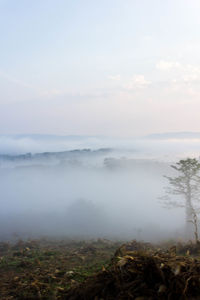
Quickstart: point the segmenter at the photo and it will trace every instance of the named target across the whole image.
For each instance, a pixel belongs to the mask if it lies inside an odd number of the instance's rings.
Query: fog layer
[[[172,174],[170,157],[174,156],[174,160],[185,156],[185,152],[174,145],[175,141],[163,140],[158,139],[155,143],[151,140],[140,141],[141,149],[135,141],[136,147],[131,148],[130,143],[126,149],[123,143],[117,148],[115,143],[112,148],[89,150],[63,150],[64,144],[59,150],[63,152],[37,153],[11,154],[12,150],[6,154],[1,148],[0,163],[0,179],[1,201],[0,224],[0,239],[9,239],[15,236],[24,237],[59,236],[86,238],[93,237],[99,237],[129,239],[135,238],[147,240],[163,239],[180,235],[184,224],[184,211],[179,209],[169,210],[164,209],[158,199],[164,192],[163,187],[167,185],[167,180],[162,176]],[[188,141],[178,140],[178,144],[184,143],[188,145],[187,151],[197,152],[197,143],[193,140],[189,147]],[[42,140],[46,148],[49,144]]]

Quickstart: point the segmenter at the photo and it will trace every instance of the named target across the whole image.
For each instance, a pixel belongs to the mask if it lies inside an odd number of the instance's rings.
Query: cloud
[[[171,71],[171,83],[176,84],[181,83],[186,84],[184,83],[191,84],[200,81],[200,66],[195,66],[191,64],[185,64],[175,61],[170,61],[160,60],[156,65],[156,69],[161,71],[170,73]]]
[[[146,35],[142,37],[143,40],[147,42],[151,41],[153,39],[152,35]]]
[[[144,76],[145,75],[134,75],[127,84],[124,85],[124,88],[129,90],[134,89],[138,89],[145,88],[151,84],[151,81],[146,80]]]
[[[198,81],[200,80],[200,67],[191,65],[186,65],[183,69],[184,73],[183,71],[183,81],[187,83]]]
[[[34,89],[34,87],[30,84],[14,77],[1,71],[0,72],[0,77],[4,79],[5,79],[10,82],[18,85],[22,87]]]
[[[56,96],[60,96],[65,94],[67,93],[61,90],[55,89],[51,89],[53,90],[49,90],[43,91],[41,92],[41,96],[45,96],[49,97]]]
[[[181,64],[178,62],[168,61],[163,60],[159,61],[156,65],[156,69],[163,71],[169,71],[173,69],[176,69],[181,67]]]
[[[181,97],[185,99],[184,101],[191,101],[191,97],[197,101],[200,95],[200,66],[181,62],[174,60],[175,61],[159,60],[155,66],[158,71],[160,71],[158,75],[161,81],[166,82],[165,88],[165,92],[168,94],[173,95],[177,97]]]
[[[107,77],[111,80],[118,81],[122,80],[121,79],[121,76],[119,74],[117,75],[111,75]]]

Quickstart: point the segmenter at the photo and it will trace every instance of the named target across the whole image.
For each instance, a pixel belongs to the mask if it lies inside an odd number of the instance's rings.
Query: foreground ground
[[[107,240],[79,241],[70,241],[68,240],[58,241],[43,240],[37,241],[19,241],[15,244],[5,243],[0,243],[0,300],[57,299],[82,300],[124,300],[133,299],[137,300],[176,299],[200,299],[200,274],[199,245],[168,245],[154,246],[147,243],[139,243],[135,241],[121,245],[121,242],[112,242]]]
[[[74,286],[83,281],[88,277],[107,267],[114,253],[121,243],[117,242],[111,242],[106,240],[84,241],[76,241],[62,240],[64,241],[41,240],[33,241],[19,241],[15,244],[5,243],[0,243],[0,300],[35,299],[63,299],[66,292],[69,288]]]

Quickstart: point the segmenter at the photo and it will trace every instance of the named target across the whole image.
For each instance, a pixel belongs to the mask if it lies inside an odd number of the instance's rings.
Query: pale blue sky
[[[200,0],[71,0],[0,0],[0,134],[33,133],[73,134],[127,136],[142,135],[154,132],[173,131],[200,131],[200,17]]]

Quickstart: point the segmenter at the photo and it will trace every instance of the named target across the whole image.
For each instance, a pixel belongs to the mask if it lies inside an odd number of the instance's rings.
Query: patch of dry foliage
[[[200,299],[200,261],[195,258],[187,256],[176,256],[176,246],[167,251],[156,250],[147,244],[139,244],[134,241],[132,244],[122,246],[116,253],[112,261],[111,267],[107,270],[106,269],[82,283],[77,287],[71,288],[65,296],[65,299],[74,300],[115,300],[126,300],[130,299],[141,300],[148,300],[166,299],[170,300],[187,299]]]
[[[159,248],[148,243],[140,243],[135,241],[123,245],[119,248],[119,244],[105,240],[79,242],[69,241],[44,241],[30,241],[26,242],[20,241],[14,245],[6,243],[0,243],[0,300],[23,300],[40,299],[53,300],[57,299],[76,300],[127,300],[131,299],[140,300],[148,300],[166,299],[170,300],[193,299],[200,299],[200,265],[199,254],[200,246],[194,244],[170,246],[167,251],[166,245]]]
[[[48,300],[55,299],[65,299],[65,294],[69,288],[74,286],[83,281],[88,277],[96,273],[101,269],[103,265],[107,265],[115,250],[119,247],[119,243],[110,242],[106,240],[88,241],[78,241],[58,240],[54,241],[50,240],[42,240],[38,241],[28,241],[26,242],[20,241],[14,245],[9,243],[0,243],[0,300],[31,300],[44,299]]]

